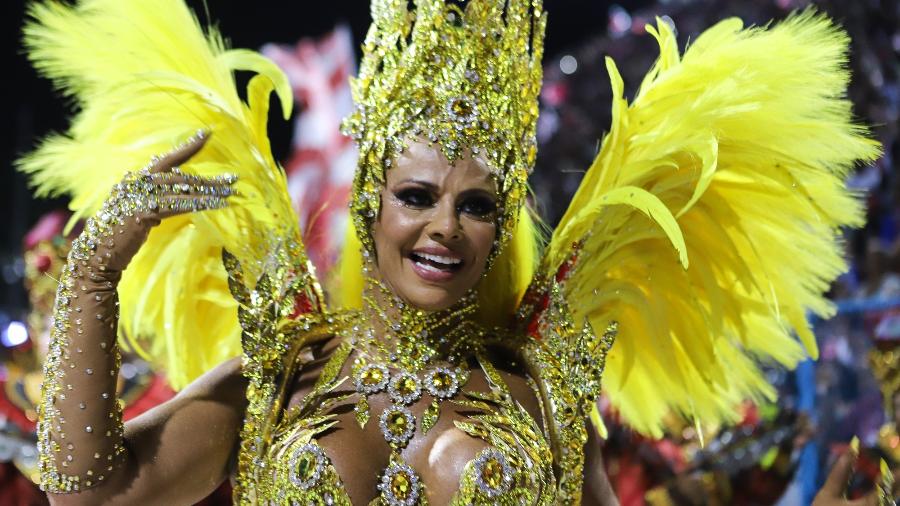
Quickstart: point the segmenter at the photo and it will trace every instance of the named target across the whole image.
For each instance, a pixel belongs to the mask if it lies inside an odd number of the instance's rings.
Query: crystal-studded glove
[[[121,410],[115,394],[120,357],[116,341],[118,310],[116,286],[122,272],[147,238],[151,228],[167,217],[183,213],[224,207],[228,196],[232,195],[235,177],[230,175],[208,178],[185,174],[177,168],[200,150],[207,140],[207,133],[200,131],[166,156],[153,158],[146,168],[128,174],[116,185],[98,213],[86,222],[85,230],[73,243],[57,292],[51,341],[45,365],[38,427],[41,485],[44,491],[55,493],[75,492],[101,484],[125,459]]]

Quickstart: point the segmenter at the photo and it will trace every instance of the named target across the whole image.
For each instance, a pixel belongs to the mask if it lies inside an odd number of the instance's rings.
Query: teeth
[[[445,272],[438,268],[429,264],[418,262],[417,261],[417,265],[426,270],[434,272]]]
[[[424,253],[417,253],[415,254],[423,258],[434,262],[441,263],[447,265],[456,265],[461,263],[461,259],[441,256]]]

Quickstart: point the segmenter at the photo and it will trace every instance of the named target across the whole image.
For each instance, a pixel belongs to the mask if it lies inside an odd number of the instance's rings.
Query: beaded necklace
[[[417,420],[409,408],[426,392],[433,398],[419,422],[422,432],[427,433],[439,419],[441,402],[455,396],[468,380],[467,358],[480,353],[483,349],[484,331],[469,318],[477,308],[475,292],[468,293],[453,307],[443,311],[431,313],[409,307],[381,283],[370,279],[369,289],[364,297],[364,314],[369,319],[370,325],[352,325],[345,338],[357,352],[351,369],[358,398],[355,408],[355,414],[360,427],[364,427],[370,419],[369,397],[386,391],[392,403],[380,413],[378,420],[380,431],[392,449],[389,464],[382,474],[379,489],[383,500],[390,505],[416,505],[421,495],[421,481],[412,467],[405,462],[401,454],[416,433]],[[376,325],[383,332],[380,340],[376,335]],[[380,300],[372,294],[375,289],[381,294]]]

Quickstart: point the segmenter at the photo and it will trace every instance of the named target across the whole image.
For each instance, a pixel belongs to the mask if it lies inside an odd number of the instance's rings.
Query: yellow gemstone
[[[536,159],[537,150],[536,146],[533,145],[529,147],[527,154],[527,158],[526,160],[529,164],[533,163]]]
[[[384,377],[382,369],[377,368],[370,368],[363,372],[361,376],[362,381],[365,385],[369,386],[374,385],[381,383]]]
[[[404,413],[400,412],[393,412],[388,416],[387,423],[388,428],[394,435],[398,435],[402,434],[406,432],[407,426],[408,421]]]
[[[472,106],[467,100],[463,99],[458,99],[453,101],[451,107],[454,113],[459,117],[468,117],[472,112]]]
[[[414,380],[409,377],[402,377],[397,383],[396,387],[398,392],[402,395],[408,395],[416,391],[416,384]]]
[[[434,387],[440,390],[445,390],[449,388],[452,384],[452,379],[450,375],[444,372],[438,371],[432,376],[432,380]]]
[[[500,488],[503,482],[503,466],[497,459],[491,458],[486,461],[483,466],[481,475],[483,482],[491,488],[496,489]]]
[[[397,472],[391,479],[391,489],[394,496],[398,499],[403,500],[408,497],[412,490],[412,482],[409,476],[403,472]]]

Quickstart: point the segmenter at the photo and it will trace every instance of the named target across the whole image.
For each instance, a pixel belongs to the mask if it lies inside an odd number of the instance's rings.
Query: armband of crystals
[[[38,426],[39,467],[42,490],[53,493],[71,493],[100,484],[117,465],[124,450],[123,441],[122,409],[115,396],[116,379],[121,359],[115,342],[117,299],[113,282],[92,280],[78,258],[83,255],[89,256],[89,242],[100,240],[100,234],[85,233],[73,246],[59,284],[54,311],[50,345],[45,363]]]
[[[125,219],[148,215],[160,207],[160,199],[165,197],[159,179],[184,178],[180,174],[152,175],[145,170],[128,174],[114,189],[95,217],[87,220],[83,233],[74,241],[57,290],[49,348],[45,363],[38,426],[39,469],[42,490],[54,493],[75,492],[101,484],[121,461],[124,452],[122,410],[116,398],[116,383],[121,358],[116,344],[118,303],[115,284],[124,266],[115,265],[116,241],[136,240],[125,233]]]

